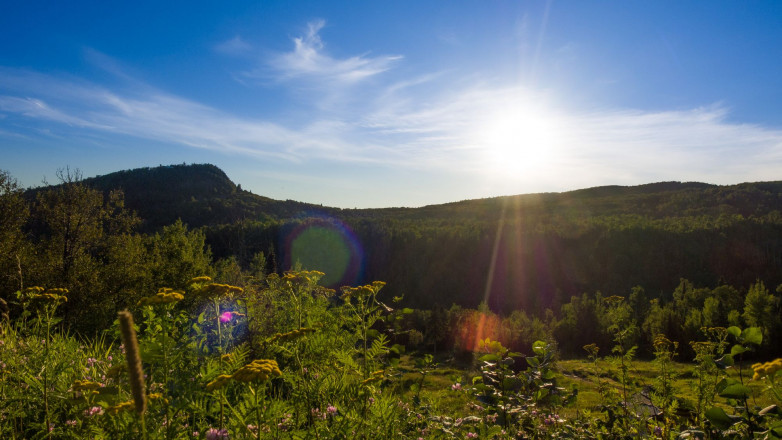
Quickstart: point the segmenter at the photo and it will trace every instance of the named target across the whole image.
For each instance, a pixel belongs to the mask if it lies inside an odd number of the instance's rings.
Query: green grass
[[[586,409],[594,409],[600,405],[601,399],[598,389],[598,377],[595,373],[595,366],[587,360],[564,360],[558,362],[559,370],[564,377],[562,382],[565,387],[577,386],[579,390],[577,408]],[[674,377],[673,388],[676,397],[690,406],[695,407],[697,379],[694,373],[695,365],[690,363],[672,362],[672,369]],[[653,387],[655,380],[659,374],[659,369],[653,361],[633,360],[630,365],[631,388],[632,392],[638,392],[646,387]],[[741,374],[744,378],[744,382],[752,391],[752,396],[749,401],[750,405],[763,408],[774,403],[768,393],[764,392],[765,383],[750,380],[753,372],[748,362],[742,364]],[[597,372],[601,381],[617,393],[621,393],[620,372],[617,363],[604,359],[597,362]],[[738,368],[731,368],[726,371],[729,377],[739,380],[740,376]],[[718,397],[715,401],[719,404],[726,400]]]

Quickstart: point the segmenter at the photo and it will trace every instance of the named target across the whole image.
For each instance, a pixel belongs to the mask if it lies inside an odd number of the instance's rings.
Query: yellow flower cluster
[[[369,378],[365,379],[361,384],[365,385],[378,381],[382,380],[385,374],[385,370],[377,370],[379,371],[372,372]]]
[[[249,382],[255,380],[265,381],[266,380],[273,376],[279,376],[282,374],[275,360],[269,360],[263,359],[261,360],[256,360],[242,367],[232,375],[232,379],[244,382]]]
[[[121,412],[126,411],[130,411],[134,409],[135,405],[133,400],[129,400],[110,407],[106,409],[106,413],[115,415]]]
[[[208,297],[221,297],[234,294],[240,293],[244,292],[242,288],[225,284],[211,283],[204,286],[199,290],[198,294]]]
[[[210,392],[223,387],[232,379],[242,382],[250,382],[256,380],[265,381],[274,376],[280,376],[282,374],[276,361],[272,360],[260,359],[262,360],[255,360],[239,369],[231,375],[220,375],[206,385],[206,390]]]
[[[283,274],[282,280],[287,282],[308,283],[315,283],[326,274],[322,272],[315,270],[308,271],[304,270],[305,271],[288,271]]]
[[[183,293],[179,291],[175,291],[169,288],[160,288],[156,295],[148,297],[142,298],[138,303],[139,306],[147,305],[175,303],[184,299]]]
[[[188,284],[191,285],[195,284],[208,283],[212,281],[212,278],[208,276],[200,276],[191,279]]]
[[[163,397],[163,393],[152,393],[147,396],[147,398],[151,401],[156,401],[156,400],[160,401],[165,404],[169,404],[169,400],[167,398]]]
[[[268,342],[285,342],[296,339],[309,333],[315,332],[315,329],[311,328],[302,328],[294,330],[284,333],[276,333]]]
[[[655,349],[663,351],[663,350],[667,351],[671,351],[671,348],[675,351],[678,346],[678,342],[674,342],[670,340],[663,335],[659,333],[655,338],[653,342]]]
[[[83,391],[88,391],[97,389],[101,387],[100,383],[88,380],[82,380],[76,379],[72,385],[72,392]]]
[[[233,377],[230,375],[220,375],[216,378],[210,382],[206,385],[206,389],[209,393],[214,390],[219,389],[226,385]]]
[[[782,369],[782,358],[778,358],[772,361],[764,363],[757,363],[751,366],[754,371],[753,380],[758,380],[764,377],[773,377],[776,373],[778,371]]]
[[[382,281],[375,281],[371,284],[362,286],[354,287],[342,287],[342,293],[344,297],[357,296],[362,296],[374,294],[378,292],[386,283]]]
[[[68,290],[64,288],[56,288],[44,289],[43,287],[33,286],[24,290],[25,295],[32,300],[57,303],[62,302],[67,302],[67,297],[64,295],[68,293]]]

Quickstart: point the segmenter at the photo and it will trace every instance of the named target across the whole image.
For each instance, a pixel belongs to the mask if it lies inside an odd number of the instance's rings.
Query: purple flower
[[[97,414],[102,414],[103,412],[103,408],[99,406],[94,406],[92,407],[84,410],[82,414],[86,417],[90,417],[93,416]]]
[[[210,428],[206,433],[206,440],[217,440],[228,439],[229,435],[227,429],[223,429],[219,430],[215,428]]]
[[[331,415],[335,415],[337,412],[337,408],[331,405],[330,404],[327,408],[327,412]]]
[[[462,387],[460,383],[453,383],[451,387],[453,391],[457,391],[461,390]]]
[[[230,322],[230,321],[232,317],[232,312],[228,311],[227,312],[223,312],[220,316],[220,322],[225,323]]]
[[[94,358],[91,357],[87,359],[87,363],[89,367],[93,367],[94,365],[94,364],[98,361]]]
[[[466,436],[468,438],[477,438],[478,436],[479,435],[473,432],[468,432]]]

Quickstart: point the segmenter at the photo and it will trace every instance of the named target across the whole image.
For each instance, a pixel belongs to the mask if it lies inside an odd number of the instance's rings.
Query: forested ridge
[[[2,296],[28,285],[62,286],[79,293],[63,308],[77,331],[106,326],[91,309],[123,307],[161,286],[178,287],[194,276],[209,274],[238,285],[250,274],[280,273],[297,265],[327,272],[321,282],[332,287],[387,281],[381,300],[402,297],[401,305],[439,314],[443,320],[457,319],[445,312],[453,305],[492,312],[529,323],[525,329],[539,337],[556,333],[563,349],[577,353],[583,343],[596,342],[609,323],[597,325],[606,309],[601,299],[616,295],[630,298],[637,330],[647,327],[647,345],[658,330],[686,342],[701,326],[760,325],[778,331],[780,293],[773,290],[782,280],[782,182],[762,182],[723,186],[695,183],[664,182],[630,187],[607,186],[560,193],[532,194],[472,200],[416,208],[344,209],[267,198],[244,190],[214,165],[174,165],[123,171],[86,179],[68,169],[59,172],[60,184],[22,191],[9,174],[3,174]],[[757,289],[759,318],[747,316],[747,295]],[[516,334],[518,345],[532,336]],[[699,310],[698,317],[689,316],[690,310]]]

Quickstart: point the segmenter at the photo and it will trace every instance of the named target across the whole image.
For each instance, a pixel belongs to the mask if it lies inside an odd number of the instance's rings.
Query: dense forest
[[[648,350],[656,334],[663,333],[686,346],[705,327],[739,325],[763,327],[768,337],[780,334],[780,290],[775,288],[782,280],[782,182],[747,183],[729,186],[668,182],[629,187],[609,186],[562,193],[533,194],[464,201],[418,208],[344,209],[266,198],[241,189],[213,165],[176,165],[123,171],[84,180],[77,170],[60,170],[58,184],[23,191],[9,173],[0,174],[0,296],[13,303],[12,293],[32,285],[65,287],[71,292],[71,300],[62,307],[69,328],[82,333],[105,328],[113,314],[93,312],[122,309],[162,286],[181,288],[193,277],[206,274],[235,285],[300,266],[325,272],[321,283],[330,287],[363,284],[378,280],[388,282],[379,299],[386,302],[401,296],[399,306],[418,309],[406,317],[422,336],[412,341],[434,348],[463,348],[473,321],[483,318],[494,337],[513,349],[525,349],[536,339],[557,339],[563,354],[583,355],[582,346],[593,342],[610,347],[610,327],[619,318],[635,329],[631,337]],[[625,297],[619,305],[605,298]]]

